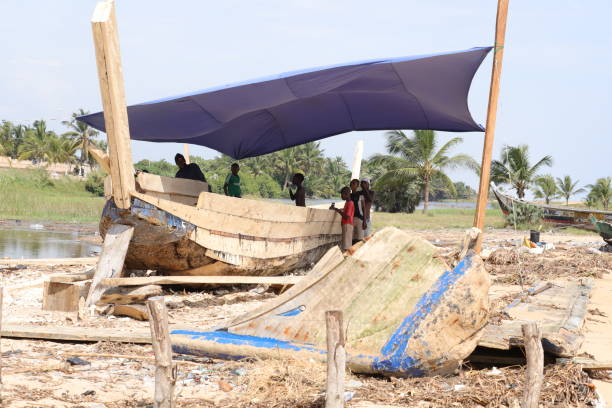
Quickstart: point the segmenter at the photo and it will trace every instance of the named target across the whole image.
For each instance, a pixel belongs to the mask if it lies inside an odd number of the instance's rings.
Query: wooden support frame
[[[500,83],[505,37],[508,7],[509,0],[498,0],[493,63],[488,106],[486,126],[481,167],[479,190],[473,226],[484,232],[484,220],[489,191],[492,150],[494,142],[494,138]],[[480,253],[482,238],[481,234],[476,245],[476,252]]]
[[[107,153],[97,148],[90,145],[87,150],[100,166],[107,174],[111,174],[111,170],[110,165],[109,158]]]
[[[104,111],[105,126],[109,149],[109,163],[113,195],[117,207],[125,209],[130,208],[130,193],[135,187],[127,109],[125,101],[125,94],[115,13],[115,4],[113,0],[97,3],[91,20],[102,103]]]

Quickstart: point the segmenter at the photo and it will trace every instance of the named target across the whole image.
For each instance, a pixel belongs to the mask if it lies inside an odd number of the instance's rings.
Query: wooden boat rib
[[[196,274],[207,274],[207,269],[202,267],[209,265],[211,273],[262,275],[278,275],[293,269],[307,267],[317,261],[329,247],[338,244],[341,234],[339,217],[334,211],[297,207],[268,202],[228,197],[208,192],[208,185],[202,182],[141,173],[136,176],[136,191],[132,192],[132,204],[129,210],[120,210],[111,199],[104,208],[100,228],[103,237],[111,223],[120,223],[134,226],[135,230],[126,259],[126,267],[136,269],[154,269],[170,273],[200,268]],[[220,268],[219,262],[226,267]]]
[[[580,208],[557,206],[538,204],[516,199],[507,195],[501,193],[495,189],[492,190],[497,200],[504,215],[508,215],[516,202],[520,205],[530,205],[539,208],[543,211],[542,221],[555,225],[566,226],[573,226],[591,230],[596,230],[591,221],[591,217],[599,221],[612,222],[612,211],[608,211],[585,208]]]

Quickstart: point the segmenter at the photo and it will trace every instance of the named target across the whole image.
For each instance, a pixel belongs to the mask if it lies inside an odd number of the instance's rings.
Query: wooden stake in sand
[[[172,352],[168,324],[168,315],[163,296],[157,296],[148,299],[146,303],[148,309],[153,348],[156,366],[154,404],[154,408],[174,408],[173,396],[176,379],[175,367],[172,361]]]
[[[343,323],[343,316],[341,311],[327,311],[325,315],[326,319],[327,339],[327,369],[326,408],[340,408],[344,406],[344,384],[346,360],[345,341]]]
[[[523,404],[522,408],[538,408],[540,393],[543,381],[543,366],[544,360],[543,349],[541,339],[541,330],[539,326],[536,322],[529,322],[521,326],[524,338],[524,345],[526,353],[527,364],[526,381]]]
[[[490,88],[485,135],[481,168],[479,190],[473,226],[484,232],[484,220],[489,191],[491,160],[496,120],[500,81],[502,65],[508,6],[509,0],[498,0],[498,7],[497,11],[494,55]],[[476,246],[476,252],[480,253],[482,234]]]

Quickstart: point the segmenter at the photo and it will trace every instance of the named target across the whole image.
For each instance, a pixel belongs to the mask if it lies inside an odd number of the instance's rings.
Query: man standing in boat
[[[292,179],[292,184],[298,188],[294,194],[289,187],[289,192],[291,200],[296,202],[296,206],[305,207],[305,191],[303,185],[302,186],[304,179],[304,175],[300,173],[295,173]]]
[[[237,162],[231,165],[231,173],[226,177],[225,182],[223,188],[226,195],[233,197],[241,198],[241,184],[240,177],[238,174],[240,168]]]
[[[179,178],[190,179],[205,182],[207,182],[205,177],[198,165],[195,163],[191,163],[187,164],[185,158],[182,154],[178,153],[175,156],[175,162],[179,169],[176,173],[174,177]]]

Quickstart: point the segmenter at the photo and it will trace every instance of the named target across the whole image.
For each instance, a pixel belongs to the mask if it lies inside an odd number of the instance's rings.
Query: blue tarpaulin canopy
[[[390,59],[366,61],[287,73],[261,79],[204,90],[192,93],[129,106],[128,111],[131,138],[135,140],[158,142],[177,142],[206,146],[237,159],[257,156],[354,130],[427,129],[446,131],[483,131],[482,127],[474,121],[468,109],[467,98],[473,76],[491,47],[482,47],[463,51]],[[77,118],[97,129],[105,131],[103,113],[99,112]]]

